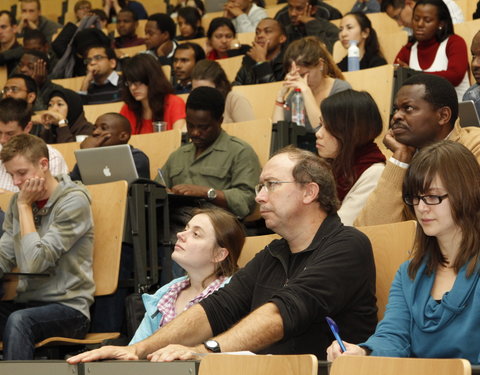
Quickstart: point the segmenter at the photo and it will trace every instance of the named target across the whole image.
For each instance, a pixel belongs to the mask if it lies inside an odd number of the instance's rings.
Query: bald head
[[[95,128],[92,134],[93,137],[104,137],[106,140],[102,144],[102,146],[110,146],[114,145],[125,144],[129,141],[131,134],[131,127],[130,123],[127,118],[120,114],[111,112],[104,114],[98,117],[94,125]]]

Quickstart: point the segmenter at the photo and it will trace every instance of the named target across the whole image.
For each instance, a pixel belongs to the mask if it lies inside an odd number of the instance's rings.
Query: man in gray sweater
[[[47,146],[40,138],[27,134],[21,134],[9,139],[0,152],[0,157],[7,171],[20,191],[13,196],[5,216],[4,233],[0,240],[0,277],[17,267],[20,274],[15,301],[0,301],[0,338],[4,344],[3,350],[4,360],[30,360],[34,358],[34,344],[50,336],[83,338],[88,331],[89,321],[89,308],[93,301],[94,285],[92,268],[93,244],[93,224],[89,194],[83,186],[72,182],[67,175],[53,176],[49,169],[49,155]]]

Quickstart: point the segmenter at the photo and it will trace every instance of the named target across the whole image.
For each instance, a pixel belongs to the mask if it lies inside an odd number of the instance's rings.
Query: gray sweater
[[[30,233],[22,237],[20,231],[19,215],[17,205],[18,192],[14,195],[7,211],[3,227],[5,232],[0,239],[0,271],[9,272],[14,266],[18,267],[20,272],[37,273],[49,273],[49,277],[20,277],[17,292],[16,302],[22,303],[32,301],[61,303],[79,311],[89,318],[89,307],[92,303],[95,287],[92,268],[93,256],[93,220],[90,205],[90,196],[84,186],[73,182],[68,175],[56,176],[59,184],[43,208],[39,209],[33,204],[33,211],[37,232]]]

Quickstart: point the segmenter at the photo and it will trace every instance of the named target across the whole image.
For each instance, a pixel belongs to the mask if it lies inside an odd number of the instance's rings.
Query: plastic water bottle
[[[296,88],[293,95],[292,102],[292,122],[296,123],[298,126],[302,126],[305,127],[305,111],[303,97],[301,91],[301,89],[297,88]]]
[[[348,71],[355,71],[360,70],[360,53],[359,49],[357,45],[358,42],[355,40],[351,40],[350,43],[348,50]]]

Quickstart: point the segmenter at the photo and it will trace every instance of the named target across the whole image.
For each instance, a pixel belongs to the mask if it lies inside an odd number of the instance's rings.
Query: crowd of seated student
[[[27,29],[37,29],[44,34],[48,41],[51,41],[53,36],[61,26],[61,25],[41,15],[41,4],[40,0],[20,0],[20,19],[18,22],[17,32],[21,38]]]
[[[372,26],[371,22],[367,16],[363,13],[357,12],[347,13],[341,20],[339,38],[344,48],[348,49],[351,40],[357,41],[357,45],[359,49],[360,63],[360,69],[365,69],[383,65],[387,63],[381,51],[376,31]],[[343,71],[348,71],[348,56],[346,56],[336,65]]]
[[[469,86],[467,45],[462,38],[455,34],[449,11],[445,4],[442,0],[418,0],[414,8],[412,21],[413,33],[411,40],[397,55],[395,62],[403,66],[441,76],[447,79],[455,86],[459,101]]]
[[[371,192],[374,190],[385,166],[385,157],[374,141],[381,134],[383,127],[381,115],[375,102],[369,93],[356,91],[348,89],[332,95],[323,100],[320,106],[321,112],[320,126],[316,132],[316,146],[319,156],[328,160],[331,164],[336,183],[338,199],[341,203],[338,214],[344,225],[352,225],[356,217],[361,210]]]
[[[139,54],[126,61],[123,67],[123,100],[125,103],[120,112],[130,121],[132,128],[132,134],[141,134],[153,132],[153,122],[158,121],[162,121],[166,122],[166,129],[180,129],[184,126],[185,112],[185,104],[183,100],[173,94],[173,88],[171,84],[165,76],[161,67],[155,59],[155,58],[148,54]]]
[[[224,71],[216,61],[208,60],[203,60],[198,63],[195,66],[192,73],[192,87],[195,88],[202,86],[206,86],[216,88],[222,95],[225,101],[225,110],[223,114],[223,122],[226,123],[248,121],[255,119],[252,106],[247,98],[239,93],[232,90],[232,87]]]

